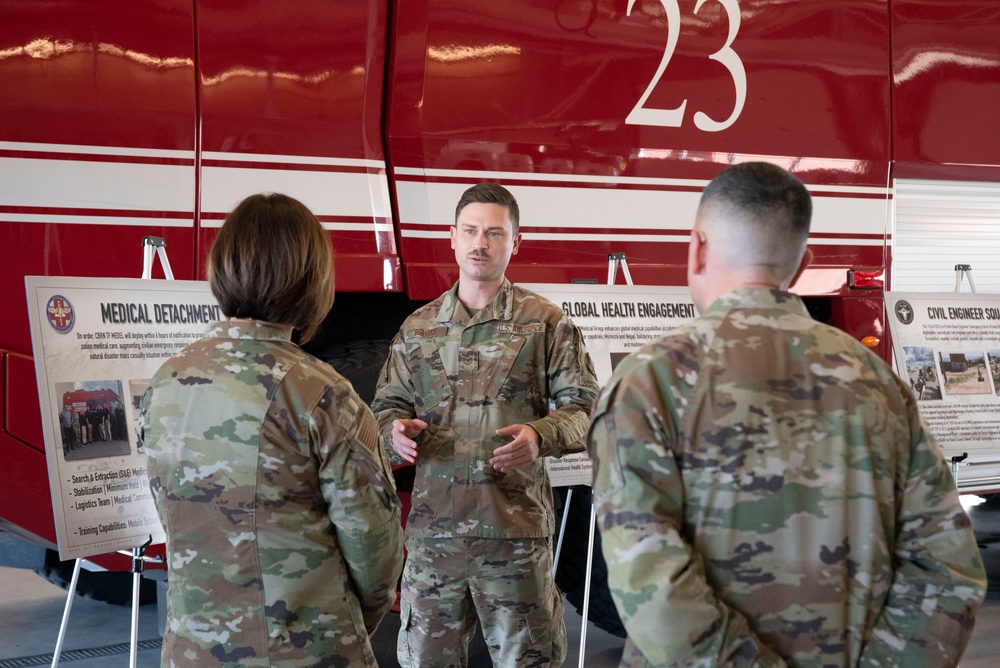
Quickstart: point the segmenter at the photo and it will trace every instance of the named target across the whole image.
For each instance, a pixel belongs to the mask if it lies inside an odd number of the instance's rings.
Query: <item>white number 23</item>
[[[676,47],[680,30],[680,9],[677,0],[659,0],[667,13],[668,37],[661,62],[645,91],[627,117],[626,124],[671,127],[682,127],[687,99],[674,109],[663,109],[644,107],[646,101],[658,83],[670,60]],[[729,128],[738,118],[745,104],[747,86],[745,69],[739,56],[730,48],[739,30],[741,18],[738,0],[714,0],[724,7],[728,20],[729,27],[727,39],[723,47],[709,57],[723,65],[729,72],[735,87],[735,102],[732,112],[726,120],[716,121],[700,110],[694,114],[694,123],[698,129],[707,132],[716,132]],[[699,0],[694,9],[696,14],[708,0]],[[629,0],[627,15],[631,11],[637,0]]]

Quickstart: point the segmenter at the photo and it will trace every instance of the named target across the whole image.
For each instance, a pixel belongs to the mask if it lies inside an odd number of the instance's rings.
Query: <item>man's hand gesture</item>
[[[532,426],[521,424],[515,424],[496,430],[496,434],[503,436],[512,436],[514,440],[494,450],[490,463],[493,468],[500,472],[505,472],[531,463],[538,457],[541,443],[541,438]]]
[[[418,453],[418,445],[414,439],[428,426],[425,421],[418,419],[394,419],[392,425],[391,437],[393,448],[405,460],[410,463],[415,463]]]

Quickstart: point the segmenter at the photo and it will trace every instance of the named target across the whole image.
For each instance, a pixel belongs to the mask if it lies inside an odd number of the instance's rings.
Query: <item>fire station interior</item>
[[[65,619],[59,664],[82,667],[124,663],[135,650],[137,666],[159,666],[166,582],[164,570],[147,570],[140,578],[138,607],[132,608],[133,575],[126,573],[110,573],[84,568],[67,613],[67,592],[72,576],[72,562],[60,562],[57,553],[18,538],[12,526],[9,533],[0,529],[0,668],[51,664]],[[590,590],[584,589],[590,498],[590,486],[555,489],[556,511],[561,515],[569,502],[566,528],[559,527],[565,543],[555,579],[564,596],[569,650],[565,664],[601,668],[618,666],[624,644],[625,632],[603,579],[606,573],[597,535]],[[405,316],[426,302],[412,300],[399,294],[377,296],[342,292],[314,340],[304,346],[311,353],[324,359],[349,379],[365,402],[371,402],[390,341]],[[971,640],[960,665],[966,668],[994,667],[1000,652],[1000,494],[963,495],[963,503],[970,515],[991,584]],[[399,612],[389,612],[371,640],[380,666],[398,666],[396,652]],[[833,296],[804,296],[804,301],[812,318],[839,327],[838,314],[844,310],[843,300]],[[486,668],[492,664],[480,632],[470,644],[470,666]],[[396,485],[404,499],[413,485],[413,467],[400,467],[395,470]],[[134,648],[130,635],[135,611],[137,633]],[[585,603],[588,622],[582,622]]]
[[[0,529],[0,668],[52,664],[57,642],[61,648],[59,664],[77,667],[123,665],[135,651],[137,666],[159,666],[166,583],[163,570],[147,570],[139,579],[139,605],[132,606],[133,575],[83,570],[69,608],[66,597],[72,574],[71,562],[60,562],[57,554]],[[589,485],[555,489],[557,511],[561,515],[569,499],[562,558],[558,566],[556,580],[564,596],[569,650],[565,664],[601,668],[618,666],[624,644],[624,630],[603,579],[606,574],[598,536],[589,591],[584,587],[590,498]],[[325,326],[308,349],[326,360],[352,381],[360,395],[370,402],[385,355],[385,348],[402,318],[421,304],[396,294],[379,302],[381,318],[359,317],[364,296],[347,294],[339,296]],[[993,668],[1000,652],[1000,495],[965,494],[962,498],[972,522],[989,578],[989,589],[969,645],[960,665],[966,668]],[[380,666],[398,666],[395,649],[400,615],[395,611],[388,613],[371,640]],[[831,297],[807,297],[805,302],[813,318],[835,324],[838,305]],[[470,666],[486,668],[492,664],[479,632],[470,645]],[[396,484],[404,497],[412,485],[412,467],[397,468]],[[588,623],[582,622],[586,603]],[[132,643],[133,613],[136,635]]]
[[[160,665],[167,583],[161,563],[105,570],[103,557],[129,564],[129,556],[98,554],[77,564],[60,560],[47,469],[56,438],[44,438],[25,290],[25,277],[138,279],[140,238],[166,240],[177,280],[203,280],[206,252],[233,206],[252,192],[284,192],[305,202],[327,229],[337,262],[337,300],[317,336],[303,348],[340,371],[370,403],[390,341],[406,315],[450,287],[458,274],[448,234],[459,193],[483,179],[517,190],[525,241],[518,250],[513,283],[603,283],[608,258],[627,253],[636,285],[684,287],[689,239],[700,192],[723,168],[747,160],[770,160],[800,176],[815,201],[809,244],[816,258],[801,292],[812,318],[843,329],[891,365],[889,292],[952,292],[953,268],[971,261],[983,297],[1000,295],[1000,134],[995,129],[1000,101],[1000,1],[987,0],[833,0],[821,3],[762,0],[354,0],[234,0],[0,1],[0,462],[0,668],[59,664],[76,668]],[[554,578],[564,597],[569,648],[564,666],[618,667],[626,635],[608,590],[598,537],[588,564],[591,487],[579,485],[554,490],[561,553]],[[988,577],[988,591],[960,667],[1000,667],[1000,437],[994,477],[962,494]],[[399,607],[387,614],[371,640],[380,667],[395,667]],[[979,400],[996,403],[976,415],[1000,414],[1000,361]],[[470,646],[470,668],[492,665],[480,634]],[[393,471],[404,507],[414,480],[411,466]],[[956,459],[955,472],[976,469]]]

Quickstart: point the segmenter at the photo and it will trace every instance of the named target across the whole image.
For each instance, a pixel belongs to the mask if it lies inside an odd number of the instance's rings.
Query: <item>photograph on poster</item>
[[[1000,395],[1000,350],[989,350],[987,353],[987,360],[996,394]]]
[[[138,452],[144,455],[143,445],[142,441],[139,437],[139,428],[138,419],[141,400],[149,385],[149,378],[142,379],[131,379],[128,383],[132,406],[132,414],[131,427],[135,440]]]
[[[121,383],[114,380],[99,381],[55,382],[55,392],[61,406],[58,419],[61,429],[61,442],[64,459],[71,461],[126,455],[130,453],[130,448]]]
[[[906,378],[909,382],[910,386],[918,400],[941,400],[942,396],[938,374],[935,368],[933,349],[929,347],[919,346],[903,346],[905,360]]]
[[[631,353],[627,352],[610,352],[611,369],[613,373],[621,361],[627,358]]]
[[[986,373],[985,356],[983,352],[942,352],[938,353],[943,383],[944,393],[948,395],[964,395],[993,394],[989,379],[989,374]]]

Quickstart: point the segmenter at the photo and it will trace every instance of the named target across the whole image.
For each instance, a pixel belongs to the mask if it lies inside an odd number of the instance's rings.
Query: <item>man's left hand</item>
[[[512,441],[494,450],[490,463],[493,468],[500,472],[505,472],[531,463],[538,457],[541,443],[541,438],[535,429],[529,425],[515,424],[496,430],[496,435],[513,437]]]

